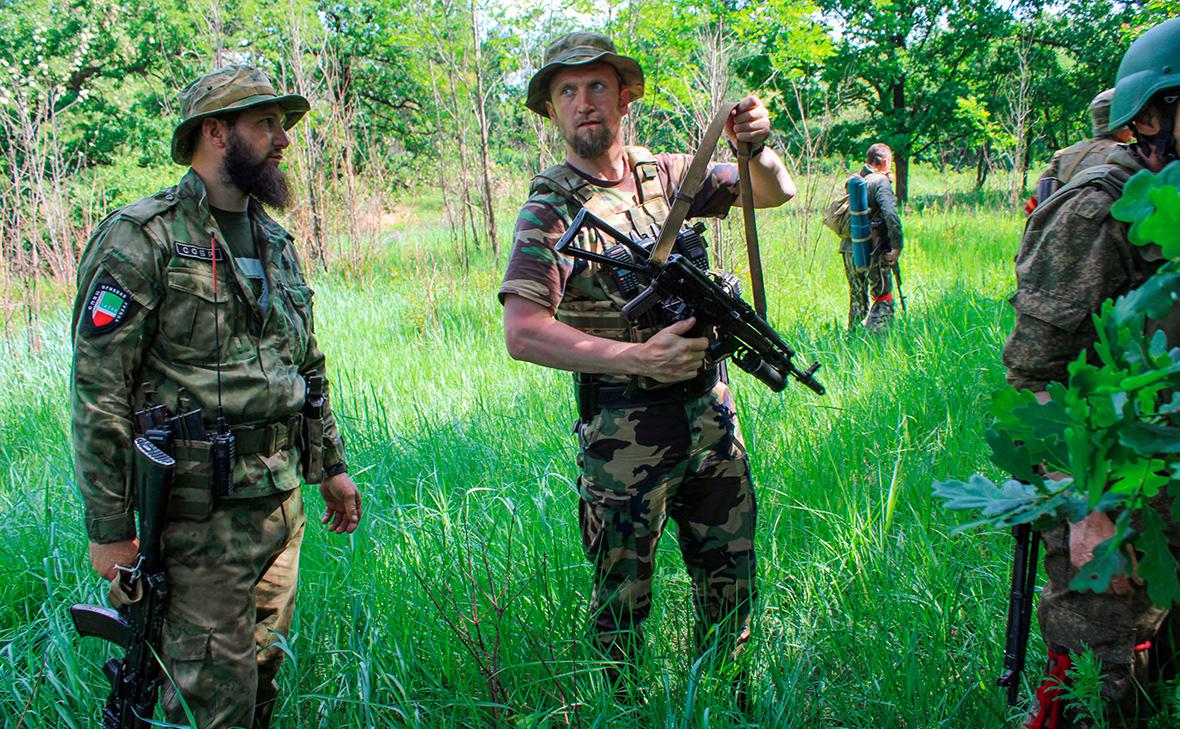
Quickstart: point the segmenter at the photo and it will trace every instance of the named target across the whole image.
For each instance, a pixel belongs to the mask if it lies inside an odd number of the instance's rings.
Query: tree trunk
[[[912,149],[912,140],[908,127],[904,131],[906,135],[906,141],[903,149],[894,150],[896,195],[900,204],[904,204],[908,199],[908,178],[909,160]],[[906,107],[905,84],[905,79],[904,75],[893,83],[891,90],[893,111],[898,113],[904,118],[910,118]],[[904,48],[904,39],[900,44]]]
[[[978,155],[976,178],[974,190],[976,192],[982,189],[990,171],[990,166],[988,163],[988,155],[989,141],[985,140],[981,146]]]
[[[484,90],[484,70],[482,64],[482,52],[479,28],[479,10],[473,0],[471,6],[471,20],[473,47],[475,52],[475,61],[474,65],[475,77],[474,104],[479,130],[480,155],[483,169],[482,180],[483,194],[482,206],[486,235],[490,243],[493,255],[499,255],[499,250],[495,219],[491,165],[489,150],[489,121],[486,108],[486,98]]]
[[[895,153],[894,159],[895,171],[895,192],[900,204],[904,204],[908,199],[908,180],[909,158],[908,151],[904,153]]]

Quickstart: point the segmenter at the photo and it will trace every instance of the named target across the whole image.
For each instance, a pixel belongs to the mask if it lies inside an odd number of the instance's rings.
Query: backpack
[[[843,193],[831,200],[824,210],[823,219],[824,225],[830,229],[842,239],[850,237],[851,233],[850,199],[846,187]]]

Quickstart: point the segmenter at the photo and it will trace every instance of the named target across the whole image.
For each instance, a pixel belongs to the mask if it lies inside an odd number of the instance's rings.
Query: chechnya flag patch
[[[91,332],[97,334],[105,333],[117,327],[125,320],[132,301],[130,294],[116,285],[106,282],[97,284],[89,299],[86,311],[87,321]]]

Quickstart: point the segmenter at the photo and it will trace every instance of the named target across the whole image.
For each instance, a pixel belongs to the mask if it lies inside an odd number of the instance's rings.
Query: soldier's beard
[[[243,193],[254,198],[264,205],[281,211],[286,209],[290,202],[290,189],[285,175],[280,169],[269,164],[270,149],[259,159],[255,158],[247,145],[231,127],[225,154],[221,166],[221,172],[224,179]]]
[[[565,140],[579,157],[585,159],[595,159],[604,154],[609,148],[615,136],[615,130],[608,128],[604,123],[582,131],[575,128],[571,133],[565,136]]]

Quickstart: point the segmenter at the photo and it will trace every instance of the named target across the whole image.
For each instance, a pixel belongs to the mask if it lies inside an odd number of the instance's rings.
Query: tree
[[[904,201],[908,196],[908,170],[911,159],[920,158],[938,144],[953,137],[958,99],[970,95],[969,80],[994,40],[1008,33],[1011,15],[994,0],[823,0],[821,6],[841,35],[837,50],[823,73],[828,84],[838,90],[838,104],[846,109],[833,133],[845,151],[860,154],[869,142],[884,141],[894,150],[897,196]]]

